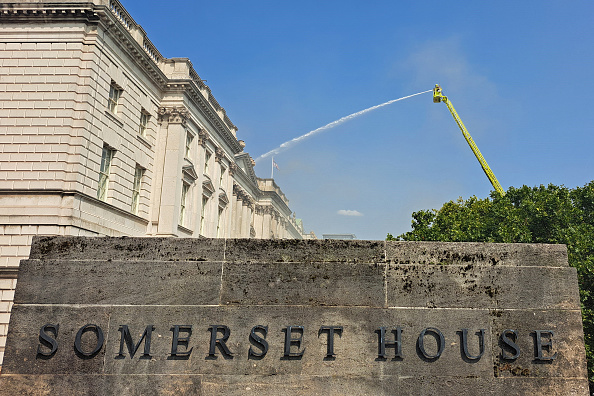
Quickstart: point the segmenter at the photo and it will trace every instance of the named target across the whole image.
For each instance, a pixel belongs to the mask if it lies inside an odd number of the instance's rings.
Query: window
[[[223,216],[224,209],[221,207],[219,207],[218,210],[217,230],[217,238],[219,238],[221,237]]]
[[[205,221],[206,207],[208,203],[208,197],[204,196],[202,198],[202,204],[200,222],[200,229],[199,233],[204,236],[205,226]]]
[[[146,130],[148,126],[148,122],[150,117],[144,110],[141,113],[140,117],[139,126],[139,133],[142,137],[146,137]]]
[[[211,156],[211,154],[208,150],[206,151],[205,152],[205,157],[204,170],[204,174],[208,174],[209,168],[209,164]]]
[[[186,208],[188,191],[189,191],[190,185],[185,183],[182,183],[182,191],[181,198],[180,213],[179,224],[183,226],[185,223]]]
[[[142,179],[145,171],[145,169],[137,165],[135,169],[135,173],[134,178],[132,194],[132,201],[131,210],[133,214],[137,214],[138,212],[140,196],[140,192],[142,183]]]
[[[118,87],[116,83],[112,81],[110,88],[109,96],[108,101],[108,107],[111,113],[116,114],[117,114],[118,108],[118,102],[122,92],[122,89]]]
[[[97,198],[103,201],[107,201],[107,195],[109,182],[110,168],[113,157],[115,151],[105,144],[103,147],[102,154],[99,176],[99,180],[97,194]]]
[[[224,175],[226,171],[226,168],[224,166],[220,166],[220,173],[219,186],[222,187],[223,187],[223,183]]]
[[[187,131],[186,136],[185,156],[185,157],[189,159],[191,158],[191,145],[194,138],[194,137],[189,131],[188,133]]]

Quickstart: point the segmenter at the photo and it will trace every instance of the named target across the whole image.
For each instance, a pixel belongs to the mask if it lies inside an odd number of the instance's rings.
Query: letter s
[[[59,324],[46,324],[40,329],[39,338],[40,343],[51,350],[49,352],[43,351],[41,345],[38,346],[37,355],[43,357],[49,358],[54,355],[58,348],[58,344],[56,340],[58,334]],[[54,338],[50,337],[47,332],[52,331]]]
[[[507,360],[516,360],[520,355],[520,349],[516,342],[518,334],[516,330],[507,329],[502,332],[500,337],[501,353],[501,358]],[[506,353],[505,349],[512,350],[509,352],[514,352],[511,356]]]

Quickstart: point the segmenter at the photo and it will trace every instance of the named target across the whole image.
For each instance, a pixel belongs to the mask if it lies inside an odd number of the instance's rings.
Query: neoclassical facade
[[[56,0],[49,2],[22,0],[17,3],[0,3],[0,268],[0,356],[3,348],[19,260],[27,257],[33,235],[79,235],[250,238],[310,238],[288,206],[288,200],[272,179],[258,179],[254,172],[254,160],[244,151],[245,143],[237,138],[237,129],[187,58],[164,58],[150,41],[145,33],[117,0]]]

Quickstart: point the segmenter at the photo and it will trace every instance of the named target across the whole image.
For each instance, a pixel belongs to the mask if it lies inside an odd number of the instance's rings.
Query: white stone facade
[[[33,235],[79,235],[253,238],[310,238],[289,208],[287,199],[272,179],[258,179],[253,171],[254,162],[236,136],[237,129],[186,58],[164,58],[117,0],[57,0],[42,2],[23,0],[17,3],[0,3],[0,214],[0,358],[1,362],[19,261],[27,257]]]

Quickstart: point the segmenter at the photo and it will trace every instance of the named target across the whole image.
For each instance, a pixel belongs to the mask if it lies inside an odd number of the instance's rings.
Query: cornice
[[[171,79],[166,84],[166,91],[182,93],[187,95],[197,108],[216,130],[230,148],[234,154],[242,152],[243,148],[226,123],[221,118],[213,105],[213,101],[218,104],[212,96],[210,99],[205,98],[196,82],[191,79]],[[229,121],[232,126],[233,124]],[[202,83],[206,87],[208,87]]]
[[[85,2],[73,0],[65,3],[51,2],[28,3],[10,2],[0,3],[0,24],[18,23],[23,24],[34,22],[47,23],[62,23],[66,21],[79,22],[91,26],[101,25],[108,36],[112,37],[115,43],[125,51],[129,53],[134,62],[162,89],[167,80],[166,76],[159,67],[159,64],[164,58],[148,38],[143,29],[138,25],[117,0],[89,0]],[[138,37],[141,42],[137,41],[134,37]]]
[[[144,31],[132,18],[116,0],[109,0],[109,6],[97,6],[97,13],[105,29],[106,34],[110,36],[119,47],[128,52],[133,60],[153,81],[153,82],[163,90],[168,79],[158,65],[165,59],[159,52],[149,39]],[[140,36],[142,41],[140,44],[133,36]]]
[[[29,22],[34,18],[41,18],[45,21],[54,19],[58,21],[71,20],[83,21],[92,24],[98,24],[99,17],[96,11],[96,7],[91,3],[30,3],[16,3],[0,3],[0,21],[3,23],[18,23]]]

